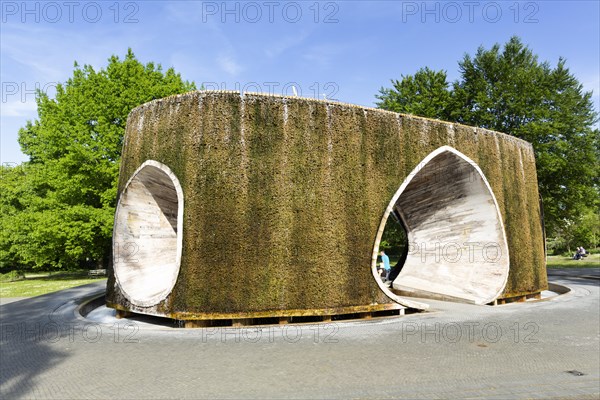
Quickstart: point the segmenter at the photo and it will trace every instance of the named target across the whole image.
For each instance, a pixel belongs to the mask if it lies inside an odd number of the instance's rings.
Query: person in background
[[[385,275],[384,276],[384,282],[388,281],[389,279],[389,275],[391,270],[389,257],[387,256],[383,250],[380,253],[381,258]]]
[[[573,259],[576,260],[581,260],[583,256],[584,258],[585,253],[585,249],[582,248],[584,247],[577,247],[576,252],[573,256]]]

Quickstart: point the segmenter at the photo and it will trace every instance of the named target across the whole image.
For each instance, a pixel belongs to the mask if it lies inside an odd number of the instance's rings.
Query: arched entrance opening
[[[407,232],[401,217],[394,209],[390,214],[385,224],[385,228],[383,232],[379,247],[378,273],[384,284],[389,287],[399,274],[407,258],[409,246]],[[384,251],[385,255],[389,258],[390,271],[386,272],[383,267],[383,260],[381,256],[381,251]]]
[[[433,298],[485,304],[494,300],[502,293],[507,281],[509,266],[508,248],[503,224],[498,205],[490,186],[477,164],[461,153],[448,146],[443,146],[430,154],[412,171],[392,198],[384,214],[376,240],[372,268],[376,268],[376,255],[379,251],[384,229],[391,214],[397,215],[406,229],[408,244],[406,259],[399,273],[394,278],[390,289],[383,288],[387,295]]]
[[[183,194],[179,181],[172,171],[165,165],[156,161],[148,160],[139,167],[127,183],[118,201],[115,218],[115,226],[113,234],[113,255],[115,276],[125,296],[132,304],[143,307],[153,306],[166,298],[173,289],[179,272],[182,250]]]

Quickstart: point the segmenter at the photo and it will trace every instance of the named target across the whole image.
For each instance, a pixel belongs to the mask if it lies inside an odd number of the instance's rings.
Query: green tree
[[[51,98],[43,92],[37,93],[38,120],[28,122],[19,132],[19,140],[23,152],[30,157],[30,161],[14,168],[2,168],[3,180],[0,201],[3,211],[0,240],[0,263],[42,268],[72,268],[87,263],[105,264],[110,254],[112,230],[120,155],[127,116],[133,108],[148,101],[195,89],[195,85],[184,80],[171,68],[164,73],[160,65],[140,63],[130,49],[123,60],[116,56],[109,57],[107,67],[97,71],[90,65],[80,67],[76,62],[73,75],[66,83],[57,86],[55,98]]]
[[[401,256],[408,251],[408,240],[406,231],[399,218],[391,212],[386,222],[386,223],[379,247],[392,255],[396,255]]]
[[[587,249],[591,249],[600,246],[600,213],[596,208],[596,210],[589,208],[579,215],[580,216],[575,226],[574,233],[575,245],[576,247],[582,245]]]
[[[598,171],[597,135],[592,129],[597,115],[594,110],[591,92],[584,92],[581,84],[569,71],[563,58],[559,60],[557,66],[553,68],[546,62],[539,63],[536,55],[517,38],[513,36],[502,50],[497,43],[489,51],[480,47],[473,59],[467,54],[459,64],[462,79],[454,84],[455,107],[453,114],[455,121],[504,132],[531,142],[536,154],[539,186],[545,207],[546,225],[550,236],[569,221],[573,221],[591,204],[597,201],[598,189],[593,183]]]
[[[402,76],[401,80],[392,80],[393,87],[388,89],[384,88],[380,88],[380,94],[375,96],[381,101],[376,103],[378,107],[391,111],[445,120],[449,119],[449,103],[451,99],[451,94],[445,71],[435,71],[426,67],[421,69],[413,76],[412,75]]]
[[[572,254],[575,248],[581,246],[587,249],[592,249],[600,246],[600,215],[597,209],[588,208],[579,212],[557,229],[558,231],[555,237],[551,238],[548,245],[549,249],[553,250],[554,254],[560,254],[565,253]]]
[[[564,59],[560,59],[555,68],[546,62],[539,62],[537,56],[515,36],[502,47],[498,43],[488,50],[480,47],[474,57],[467,54],[459,63],[461,78],[454,82],[449,93],[438,91],[430,100],[426,97],[415,97],[418,93],[410,90],[397,99],[388,91],[379,92],[380,107],[396,111],[398,106],[402,110],[425,116],[433,116],[420,110],[434,109],[438,104],[447,104],[447,112],[437,114],[447,120],[499,131],[518,137],[532,143],[535,150],[540,192],[543,198],[546,229],[549,236],[560,234],[566,225],[572,226],[589,207],[598,211],[599,184],[598,179],[600,154],[598,132],[592,129],[597,117],[591,98],[592,92],[584,92],[581,84],[570,72]],[[401,83],[407,80],[406,88],[411,88],[411,77],[404,77]],[[403,104],[416,101],[416,108]],[[421,104],[429,100],[429,106]]]

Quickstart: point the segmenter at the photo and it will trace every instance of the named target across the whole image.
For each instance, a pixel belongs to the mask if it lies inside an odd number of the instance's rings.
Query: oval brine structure
[[[422,297],[484,304],[500,300],[535,296],[547,288],[544,242],[533,147],[527,142],[498,132],[331,101],[250,93],[197,91],[152,101],[134,109],[128,117],[122,153],[113,239],[113,270],[108,274],[106,305],[120,311],[165,317],[200,325],[211,325],[215,321],[318,317],[386,312],[428,308]],[[389,289],[376,274],[377,256],[385,224],[391,211],[405,227],[411,247],[403,267]]]

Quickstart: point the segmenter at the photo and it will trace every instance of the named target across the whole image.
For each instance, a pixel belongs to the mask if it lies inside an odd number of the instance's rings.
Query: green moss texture
[[[391,302],[378,287],[371,271],[371,259],[377,231],[386,207],[408,174],[432,151],[443,145],[453,146],[478,164],[489,182],[498,202],[506,231],[510,254],[510,272],[503,298],[538,292],[547,288],[534,154],[530,144],[502,133],[350,105],[309,99],[226,92],[192,92],[151,102],[136,108],[129,116],[121,163],[119,194],[136,169],[148,158],[166,164],[177,176],[182,186],[185,201],[183,251],[179,277],[171,295],[156,309],[167,315],[225,313],[246,313],[283,310],[304,310],[349,307]],[[112,303],[129,306],[111,278],[106,299]]]

